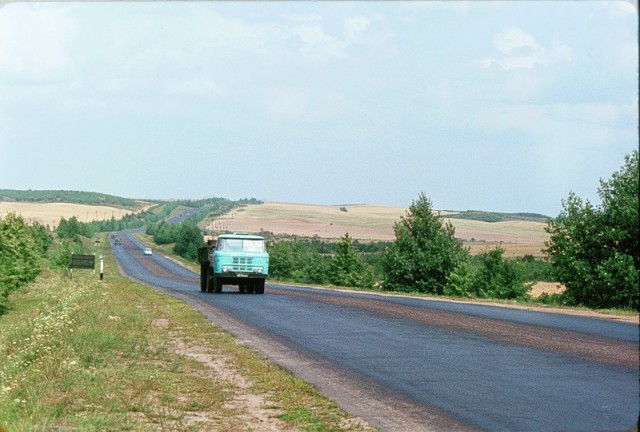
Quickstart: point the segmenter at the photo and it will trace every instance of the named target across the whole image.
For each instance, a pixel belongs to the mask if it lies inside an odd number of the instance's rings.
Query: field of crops
[[[119,208],[108,206],[65,203],[5,202],[0,202],[0,218],[11,212],[14,212],[22,215],[25,220],[30,223],[37,222],[43,225],[56,226],[59,222],[61,217],[68,219],[74,216],[81,222],[88,222],[96,220],[104,220],[114,218],[119,219],[136,210]]]
[[[316,236],[327,239],[336,239],[348,232],[351,237],[362,241],[373,240],[391,241],[395,239],[393,228],[394,223],[407,212],[405,208],[368,205],[318,205],[266,202],[259,205],[251,205],[235,210],[207,224],[207,230],[214,231],[224,230],[250,232],[270,231],[276,234],[288,234],[300,236]],[[542,257],[540,251],[548,237],[544,230],[545,224],[539,221],[527,220],[512,220],[500,222],[488,222],[476,220],[450,218],[446,216],[454,216],[456,212],[443,211],[439,213],[453,224],[456,230],[456,236],[464,240],[474,253],[501,243],[506,250],[505,256],[520,256],[528,254]]]

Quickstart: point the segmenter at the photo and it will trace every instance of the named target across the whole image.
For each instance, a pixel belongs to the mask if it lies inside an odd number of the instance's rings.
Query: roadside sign
[[[72,269],[76,268],[77,269],[95,269],[95,255],[86,255],[72,254],[71,267]]]

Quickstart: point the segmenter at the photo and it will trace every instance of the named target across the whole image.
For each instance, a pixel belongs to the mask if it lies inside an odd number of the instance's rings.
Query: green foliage
[[[340,240],[336,254],[332,258],[329,267],[329,279],[331,283],[338,286],[368,288],[374,287],[374,279],[372,271],[366,268],[354,247],[351,236],[347,233]]]
[[[75,191],[56,190],[26,191],[0,189],[0,201],[38,202],[55,202],[76,203],[94,205],[113,205],[127,207],[138,207],[140,203],[132,199],[99,193]]]
[[[530,286],[524,282],[521,266],[517,261],[503,259],[504,250],[501,246],[483,253],[475,259],[466,260],[450,275],[447,286],[444,291],[446,295],[481,298],[512,299],[524,298]]]
[[[281,241],[269,243],[268,249],[269,255],[269,270],[270,276],[277,279],[286,280],[291,279],[295,268],[295,256],[289,242]]]
[[[154,230],[152,230],[154,238],[154,242],[159,245],[167,244],[176,242],[178,238],[178,233],[181,225],[175,224],[169,224],[164,221],[160,221],[157,225]]]
[[[463,260],[453,272],[449,276],[447,284],[444,291],[444,295],[459,297],[478,297],[478,291],[475,283],[477,276],[477,271],[470,259],[466,260]]]
[[[83,223],[79,222],[75,216],[72,216],[68,221],[63,217],[61,218],[59,223],[56,228],[56,232],[59,238],[76,240],[81,234],[86,237],[90,237],[93,235],[93,231],[89,228],[88,224]]]
[[[455,229],[450,223],[445,223],[439,215],[434,214],[431,202],[422,192],[416,201],[413,201],[406,215],[399,220],[394,226],[396,241],[388,248],[383,263],[385,277],[383,289],[395,291],[414,291],[437,294],[443,294],[447,280],[452,271],[459,266],[467,254],[462,245],[462,241],[454,237]]]
[[[61,239],[58,246],[51,254],[49,258],[51,265],[60,269],[71,269],[71,258],[72,254],[83,254],[83,248],[82,243],[78,237],[72,239],[66,238]]]
[[[550,282],[555,282],[556,280],[551,263],[547,260],[536,259],[530,255],[526,255],[521,258],[515,258],[514,260],[517,264],[522,275],[522,280],[533,282],[541,281]]]
[[[195,261],[197,258],[197,249],[206,245],[201,232],[199,228],[194,225],[186,224],[180,224],[177,231],[176,242],[174,248],[175,253],[187,259]]]
[[[492,223],[499,222],[517,220],[524,220],[541,222],[545,222],[549,217],[535,213],[505,213],[489,212],[469,210],[455,214],[448,215],[447,218],[458,219],[474,220]]]
[[[30,226],[32,235],[35,241],[39,251],[40,255],[44,255],[47,251],[52,243],[53,239],[47,228],[38,222],[35,222]]]
[[[325,243],[315,239],[298,240],[290,241],[286,240],[270,241],[268,248],[270,259],[270,276],[277,279],[288,280],[301,283],[324,284],[368,288],[373,288],[376,280],[374,268],[360,258],[360,254],[367,255],[364,250],[359,249],[360,246],[367,247],[354,241],[349,235],[345,234],[338,243]]]
[[[602,202],[600,206],[595,207],[588,201],[584,202],[572,192],[563,204],[563,210],[558,218],[548,222],[546,230],[551,235],[545,251],[549,256],[557,279],[567,287],[562,299],[569,304],[582,305],[595,308],[607,308],[616,307],[640,310],[638,287],[640,276],[639,188],[638,151],[634,151],[631,155],[626,155],[624,166],[607,181],[601,180],[598,192]]]
[[[28,226],[22,217],[10,212],[4,219],[0,219],[0,314],[6,310],[7,298],[10,293],[24,284],[33,280],[39,274],[41,267],[41,256],[51,242],[51,238],[41,225]]]
[[[316,253],[312,249],[307,242],[297,241],[288,241],[283,240],[275,242],[270,242],[268,247],[269,255],[269,265],[270,276],[277,279],[288,280],[303,283],[324,284],[329,282],[328,276],[329,272],[328,264],[329,258]]]
[[[490,250],[480,255],[481,266],[476,278],[475,283],[480,296],[501,299],[509,299],[524,298],[529,287],[523,283],[522,277],[516,262],[503,259],[504,249],[498,246],[496,249]]]

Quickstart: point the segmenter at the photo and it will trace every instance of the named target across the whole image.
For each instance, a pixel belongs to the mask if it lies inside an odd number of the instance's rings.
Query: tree
[[[475,285],[477,291],[478,297],[506,299],[524,298],[530,286],[525,284],[522,278],[521,273],[516,262],[502,259],[505,249],[499,246],[493,249],[483,252],[480,256],[481,267],[476,276]]]
[[[67,221],[63,216],[61,219],[57,228],[56,227],[56,232],[60,238],[65,238],[74,239],[83,233],[83,229],[81,224],[75,216],[73,216]]]
[[[197,259],[197,249],[206,245],[200,230],[196,225],[188,224],[180,224],[177,231],[176,242],[174,246],[174,252],[182,257],[193,260]]]
[[[341,238],[336,252],[331,261],[329,272],[329,278],[332,283],[339,286],[369,288],[373,288],[373,275],[371,271],[367,269],[359,258],[358,253],[355,248],[351,237],[347,233]]]
[[[431,201],[421,192],[417,200],[413,201],[406,215],[402,217],[395,223],[394,228],[396,239],[384,255],[383,266],[385,277],[383,288],[387,290],[400,291],[415,291],[438,294],[443,294],[449,274],[460,264],[467,254],[462,245],[462,241],[454,237],[455,230],[451,223],[445,223],[439,215],[434,213]]]
[[[269,245],[269,256],[270,260],[269,271],[270,277],[277,279],[290,279],[295,268],[294,257],[290,246],[285,241],[278,241]]]
[[[36,237],[35,230],[28,226],[22,217],[13,213],[8,213],[4,219],[0,219],[0,314],[4,311],[9,293],[26,283],[34,279],[39,273],[41,266],[40,257],[43,251],[43,246]]]
[[[597,308],[618,307],[639,309],[638,284],[640,280],[639,197],[638,150],[625,157],[625,165],[607,181],[601,179],[598,192],[602,202],[600,206],[594,206],[588,201],[584,202],[572,192],[567,199],[562,201],[563,210],[556,220],[549,220],[545,229],[551,235],[545,250],[549,257],[557,279],[567,287],[563,295],[565,302]]]

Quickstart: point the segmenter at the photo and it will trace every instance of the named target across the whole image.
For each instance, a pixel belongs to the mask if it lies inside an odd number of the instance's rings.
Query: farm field
[[[0,218],[11,212],[14,212],[21,215],[28,223],[38,222],[43,225],[56,226],[59,222],[61,217],[68,219],[74,216],[81,222],[88,222],[96,220],[102,220],[111,219],[112,216],[119,219],[135,210],[119,208],[108,206],[65,203],[42,203],[20,202],[0,202]]]
[[[315,236],[326,239],[336,239],[348,232],[350,236],[361,241],[390,241],[395,239],[393,224],[407,212],[405,208],[357,204],[359,205],[324,205],[294,204],[278,202],[267,202],[259,205],[251,205],[236,210],[212,221],[208,221],[205,227],[208,231],[219,231],[224,230],[250,232],[270,231],[276,234],[287,234],[310,237]],[[544,230],[545,223],[534,221],[522,221],[486,222],[473,220],[446,218],[457,213],[450,211],[441,211],[440,214],[455,227],[457,237],[462,239],[473,253],[479,253],[483,250],[501,244],[506,249],[505,256],[521,256],[529,254],[538,257],[542,256],[540,250],[549,236]]]

